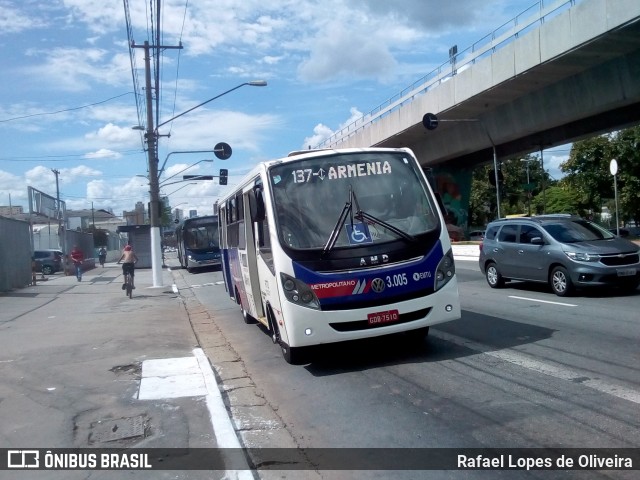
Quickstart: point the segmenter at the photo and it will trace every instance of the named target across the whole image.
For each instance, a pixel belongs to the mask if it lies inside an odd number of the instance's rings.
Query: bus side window
[[[234,223],[237,219],[236,200],[235,198],[231,198],[229,202],[229,222],[230,224]]]
[[[244,218],[244,205],[242,193],[241,191],[236,197],[237,213],[236,219],[239,220],[243,220]]]

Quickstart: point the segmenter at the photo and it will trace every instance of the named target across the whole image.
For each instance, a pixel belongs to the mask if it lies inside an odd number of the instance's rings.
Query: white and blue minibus
[[[412,151],[406,148],[362,148],[335,150],[314,150],[295,152],[284,158],[260,163],[233,189],[218,201],[223,276],[230,299],[238,304],[246,323],[258,321],[268,329],[274,342],[279,344],[286,362],[297,364],[305,361],[307,347],[403,332],[423,338],[431,325],[460,318],[460,307],[454,261],[447,229],[435,195]]]

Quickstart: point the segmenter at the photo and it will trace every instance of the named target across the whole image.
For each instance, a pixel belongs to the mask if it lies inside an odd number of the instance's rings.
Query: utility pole
[[[58,222],[58,237],[61,249],[66,256],[66,236],[63,230],[62,225],[62,218],[60,204],[59,178],[60,171],[56,169],[50,170],[54,173],[56,180],[56,215]]]
[[[145,136],[147,144],[148,158],[149,185],[150,203],[150,222],[151,252],[153,287],[162,287],[162,258],[159,213],[159,190],[157,145],[156,140],[158,135],[154,127],[153,114],[153,105],[151,75],[151,48],[160,49],[170,49],[172,48],[181,49],[182,45],[174,47],[155,45],[151,45],[146,40],[142,46],[132,44],[132,48],[144,48],[145,74],[146,101],[147,111],[147,126]],[[158,91],[155,96],[159,96]]]

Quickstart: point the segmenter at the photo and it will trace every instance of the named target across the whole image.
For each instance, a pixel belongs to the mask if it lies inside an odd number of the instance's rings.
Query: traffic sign
[[[436,115],[432,113],[426,113],[423,117],[423,118],[422,122],[424,127],[428,130],[433,130],[437,128],[438,124],[438,119]]]
[[[232,148],[227,143],[221,142],[217,144],[216,144],[214,148],[214,152],[217,158],[222,159],[220,160],[225,160],[231,157],[232,153]]]

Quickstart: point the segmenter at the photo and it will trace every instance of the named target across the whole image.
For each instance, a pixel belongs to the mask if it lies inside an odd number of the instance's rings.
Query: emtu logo
[[[33,468],[39,468],[39,450],[8,450],[7,455],[7,468],[20,468],[24,469]]]

